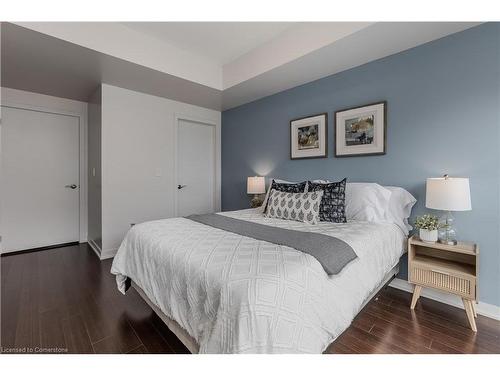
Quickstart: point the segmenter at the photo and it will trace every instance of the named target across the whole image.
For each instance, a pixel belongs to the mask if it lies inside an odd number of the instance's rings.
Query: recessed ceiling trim
[[[100,83],[104,83],[217,110],[225,110],[397,53],[480,24],[468,22],[413,22],[361,23],[301,23],[291,24],[282,31],[279,24],[268,29],[267,33],[261,33],[259,39],[267,41],[220,68],[218,78],[224,77],[225,90],[214,89],[216,78],[211,85],[200,84],[196,78],[183,78],[181,74],[169,74],[165,70],[151,68],[150,63],[171,56],[177,67],[184,64],[187,70],[193,70],[206,78],[208,72],[214,73],[214,60],[203,56],[194,63],[193,58],[199,51],[187,51],[131,29],[119,23],[29,23],[30,29],[2,22],[2,85],[8,87],[78,100],[85,100]],[[194,30],[195,34],[210,29],[215,31],[209,40],[227,40],[225,33],[215,27],[217,23],[205,23]],[[140,63],[118,57],[128,48],[134,49],[145,59]],[[91,37],[104,39],[106,43],[93,42],[92,48],[81,46],[86,43],[83,34],[88,31]],[[128,46],[116,46],[107,53],[98,52],[111,42]],[[248,45],[244,43],[233,51],[255,44],[257,40],[251,40]],[[117,30],[126,31],[121,37],[116,34]],[[153,46],[158,48],[165,47],[167,51],[157,51]],[[180,52],[173,59],[172,51]],[[222,88],[222,78],[218,85]],[[197,69],[198,64],[204,68]],[[44,31],[37,32],[33,28]],[[130,40],[123,39],[130,36]]]
[[[195,52],[179,48],[171,44],[132,29],[118,22],[22,22],[14,24],[45,34],[112,56],[168,74],[219,90],[222,89],[222,66],[213,60]]]
[[[322,78],[391,55],[466,29],[476,26],[480,24],[467,22],[461,23],[424,22],[416,23],[377,23],[370,26],[299,58],[224,90],[222,96],[222,111]]]
[[[246,54],[235,60],[223,66],[223,88],[227,89],[294,60],[335,42],[341,39],[357,32],[373,24],[369,22],[320,22],[310,23],[302,23],[288,29],[275,38],[255,48]]]
[[[216,110],[221,109],[221,91],[140,65],[86,48],[81,46],[9,23],[1,23],[1,85],[6,87],[76,100],[86,101],[101,82],[127,89]]]
[[[294,27],[298,23],[286,22],[125,22],[124,25],[134,30],[156,38],[164,42],[185,50],[191,51],[217,62],[221,67],[280,35],[287,30]]]

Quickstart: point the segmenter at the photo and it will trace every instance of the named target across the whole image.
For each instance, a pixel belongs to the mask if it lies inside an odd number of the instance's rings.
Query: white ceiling
[[[89,48],[22,27],[10,23],[0,22],[1,44],[1,70],[0,81],[3,87],[11,88],[82,101],[86,101],[99,85],[103,83],[199,106],[217,110],[221,108],[221,91],[172,74],[137,63]]]
[[[124,25],[137,31],[152,36],[175,46],[210,58],[221,65],[225,65],[262,44],[269,41],[297,23],[282,22],[125,22]]]
[[[30,86],[43,87],[54,86],[50,93],[55,96],[59,92],[69,95],[80,87],[79,97],[85,95],[85,89],[99,81],[152,94],[173,98],[193,104],[225,110],[397,53],[469,28],[480,24],[471,22],[320,22],[274,23],[170,22],[148,23],[88,22],[34,22],[17,24],[23,28],[8,27],[8,47],[1,57],[10,64],[2,66],[2,81],[10,83],[10,87],[29,90]],[[39,66],[45,66],[52,71],[51,79]],[[37,59],[28,58],[38,46]],[[77,78],[81,79],[72,85],[68,83]],[[31,30],[32,34],[23,32],[22,28]],[[95,62],[81,65],[80,61]],[[88,51],[79,53],[77,47]],[[82,65],[79,71],[73,66]],[[65,41],[67,46],[56,41]],[[96,62],[106,60],[106,64]]]
[[[222,109],[225,110],[325,77],[407,50],[446,36],[475,26],[480,23],[462,22],[378,22],[365,26],[360,26],[357,30],[348,32],[340,38],[335,38],[331,43],[309,51],[301,56],[284,60],[277,66],[269,69],[261,69],[259,73],[242,79],[247,72],[251,71],[253,65],[249,55],[237,62],[239,66],[239,83],[230,86],[226,85],[222,93]],[[226,79],[229,71],[227,65],[223,72]],[[279,51],[278,47],[274,47],[274,51]],[[304,43],[304,50],[308,43]]]

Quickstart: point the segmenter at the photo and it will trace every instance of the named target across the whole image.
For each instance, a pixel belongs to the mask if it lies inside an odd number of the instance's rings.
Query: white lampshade
[[[248,177],[247,182],[247,193],[250,194],[261,194],[265,193],[265,178],[256,176],[254,177]]]
[[[426,207],[428,208],[447,211],[464,211],[471,210],[471,203],[469,182],[469,178],[462,178],[443,177],[439,178],[428,178],[426,185]]]

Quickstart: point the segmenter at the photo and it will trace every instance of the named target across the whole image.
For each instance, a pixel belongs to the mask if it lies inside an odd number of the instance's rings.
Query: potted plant
[[[447,224],[439,223],[438,218],[433,215],[428,214],[421,216],[417,217],[415,221],[415,226],[419,231],[419,236],[422,241],[426,242],[435,243],[438,239],[438,230],[446,226]]]

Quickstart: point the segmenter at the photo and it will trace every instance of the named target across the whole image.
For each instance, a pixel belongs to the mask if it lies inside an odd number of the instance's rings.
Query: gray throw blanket
[[[244,236],[280,245],[287,246],[311,255],[320,263],[328,275],[337,274],[351,261],[358,257],[353,250],[346,242],[334,237],[321,234],[284,229],[260,224],[228,217],[216,214],[206,214],[202,215],[191,215],[186,218],[206,225]]]

